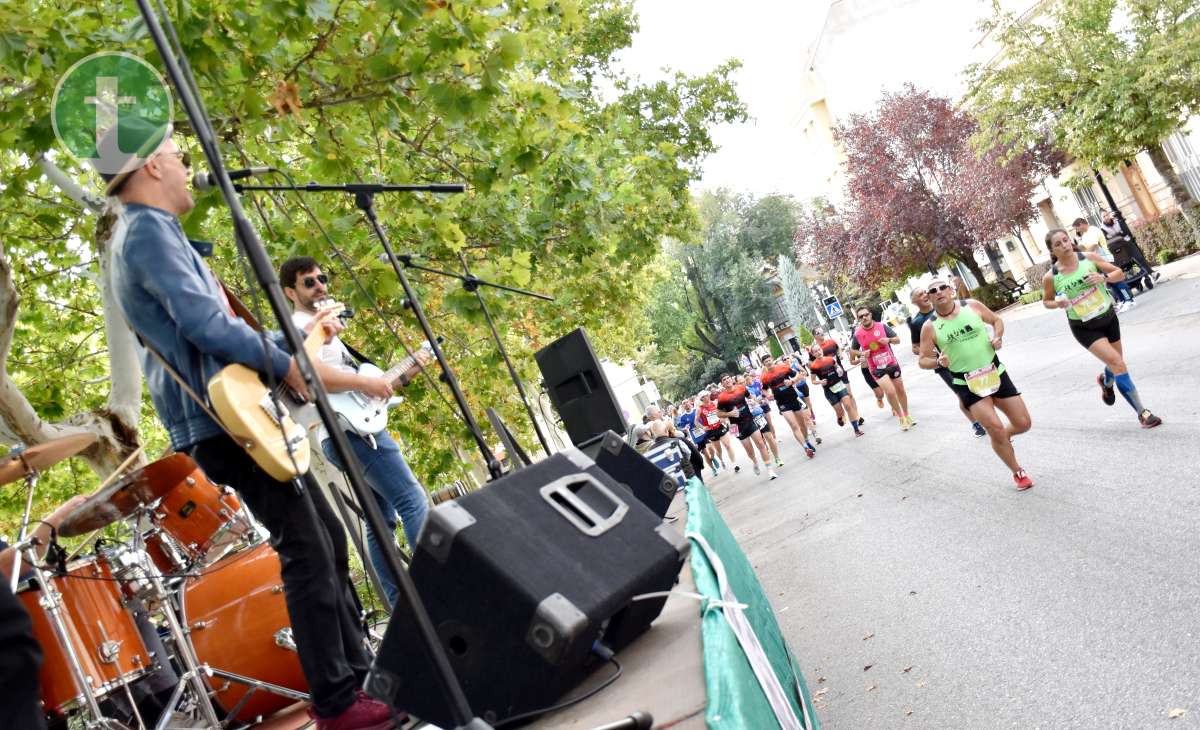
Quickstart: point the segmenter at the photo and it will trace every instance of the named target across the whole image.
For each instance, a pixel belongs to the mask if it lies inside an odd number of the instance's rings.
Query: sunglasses
[[[324,285],[328,283],[329,279],[327,275],[324,274],[320,274],[315,276],[307,276],[302,279],[301,282],[305,288],[314,288],[318,282]]]
[[[869,312],[861,312],[857,315],[860,319],[869,318],[871,316]]]
[[[953,287],[947,284],[943,284],[939,285],[930,286],[927,291],[931,294],[935,294],[945,290],[949,290]]]
[[[179,150],[172,152],[165,152],[161,154],[169,155],[177,157],[185,168],[191,168],[191,161],[190,152]]]

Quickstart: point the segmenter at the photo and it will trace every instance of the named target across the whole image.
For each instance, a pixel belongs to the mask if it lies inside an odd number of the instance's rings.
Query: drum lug
[[[185,483],[189,486],[195,486],[196,482],[196,480],[192,477],[190,476],[185,479]]]
[[[120,654],[120,642],[111,640],[102,642],[97,649],[98,657],[101,663],[108,664],[115,664]]]
[[[281,584],[276,584],[271,587],[271,592],[275,594],[284,593],[284,586]]]
[[[188,627],[190,631],[197,631],[205,629],[210,626],[216,622],[213,620],[209,620],[205,621],[198,621],[192,624]]]
[[[276,645],[287,650],[294,652],[297,650],[291,627],[283,627],[274,633],[274,640]]]

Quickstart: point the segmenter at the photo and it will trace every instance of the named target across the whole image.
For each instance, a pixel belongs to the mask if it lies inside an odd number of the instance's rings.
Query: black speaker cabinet
[[[646,630],[661,611],[666,598],[630,602],[634,596],[672,588],[688,551],[688,543],[674,526],[665,523],[578,450],[570,449],[499,479],[457,501],[439,504],[428,514],[409,571],[476,716],[494,724],[512,716],[553,704],[587,677],[599,661],[592,649],[597,640],[617,651]],[[452,726],[451,718],[408,611],[399,605],[392,617],[366,683],[366,692],[437,725]]]
[[[613,432],[608,431],[579,445],[580,450],[595,461],[598,466],[629,491],[659,517],[664,517],[678,488],[677,481],[627,443],[625,439]]]
[[[624,433],[627,427],[622,411],[583,328],[578,328],[535,353],[535,359],[542,373],[545,385],[552,404],[560,416],[572,442],[577,445],[608,430]]]

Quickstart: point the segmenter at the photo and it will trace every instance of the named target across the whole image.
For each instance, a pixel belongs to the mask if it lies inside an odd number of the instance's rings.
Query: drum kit
[[[124,698],[126,707],[135,705],[131,687],[166,666],[179,679],[156,723],[133,712],[134,725],[165,730],[181,717],[209,728],[245,726],[309,696],[291,633],[277,554],[264,540],[265,532],[244,509],[232,490],[213,484],[187,454],[172,454],[123,476],[120,469],[58,526],[57,537],[76,537],[104,530],[121,538],[103,537],[91,543],[92,553],[73,557],[53,544],[45,562],[38,559],[39,541],[29,530],[33,494],[40,471],[91,447],[96,437],[86,434],[61,438],[20,451],[0,465],[0,484],[24,480],[28,494],[12,572],[15,594],[33,619],[34,634],[45,655],[40,677],[43,707],[49,718],[78,717],[71,727],[124,728],[129,726],[109,716],[113,698]],[[168,657],[149,650],[137,615],[156,618],[149,630],[162,638]]]

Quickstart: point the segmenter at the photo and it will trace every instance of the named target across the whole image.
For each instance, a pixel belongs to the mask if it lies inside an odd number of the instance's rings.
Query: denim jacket
[[[127,320],[139,339],[141,360],[155,410],[168,431],[173,447],[179,452],[203,440],[224,433],[146,349],[147,344],[155,349],[207,403],[207,380],[228,364],[239,363],[261,372],[272,371],[275,377],[282,380],[289,368],[290,356],[230,312],[214,276],[201,257],[211,255],[211,243],[188,241],[176,216],[164,210],[139,204],[128,204],[112,244],[112,274],[114,291]]]

